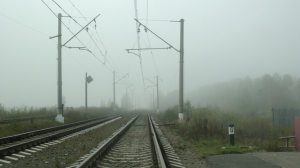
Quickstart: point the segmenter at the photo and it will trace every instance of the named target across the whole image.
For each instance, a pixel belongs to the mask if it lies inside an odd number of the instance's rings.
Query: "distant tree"
[[[0,103],[0,116],[2,116],[6,114],[5,110],[4,105]]]
[[[200,103],[206,105],[206,107],[213,108],[219,107],[223,111],[269,111],[273,108],[300,108],[300,79],[287,74],[287,75],[280,76],[277,72],[272,75],[266,74],[256,79],[252,79],[248,77],[241,79],[235,79],[231,81],[220,83],[215,84],[203,87],[186,96],[195,103]],[[169,95],[164,96],[169,98]]]
[[[191,102],[188,98],[184,104],[184,108],[185,118],[189,119],[194,108],[191,104]]]
[[[127,102],[126,95],[123,95],[121,101],[121,108],[127,109],[128,107]]]
[[[106,107],[105,103],[103,99],[102,100],[101,98],[100,107]]]
[[[109,99],[107,105],[107,107],[111,107],[112,106],[112,102],[111,99]]]

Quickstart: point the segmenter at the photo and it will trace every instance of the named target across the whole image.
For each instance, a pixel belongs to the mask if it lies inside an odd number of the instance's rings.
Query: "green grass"
[[[4,124],[0,124],[0,137],[2,137],[33,131],[37,130],[56,126],[63,125],[62,123],[57,123],[54,119],[57,113],[55,108],[46,109],[46,108],[35,109],[31,108],[17,109],[13,109],[10,111],[5,111],[2,107],[0,115],[0,119],[7,119],[27,117],[38,116],[48,116],[53,117],[48,119],[34,119],[32,124],[30,120],[20,121],[15,121],[11,123]],[[110,115],[122,112],[121,110],[116,112],[111,111],[110,108],[100,108],[92,107],[88,108],[87,114],[84,107],[78,108],[67,107],[64,109],[64,113],[65,123],[63,124],[68,124],[85,120],[92,119],[108,115]]]
[[[213,155],[227,154],[238,153],[245,153],[257,151],[260,149],[258,148],[242,148],[238,145],[234,146],[231,146],[219,140],[207,141],[204,140],[200,141],[194,143],[196,144],[195,147],[196,151],[200,153],[203,158]]]
[[[285,141],[277,139],[281,137],[294,135],[294,127],[279,127],[273,126],[271,118],[266,117],[258,114],[254,115],[250,115],[250,112],[221,112],[213,109],[203,108],[186,110],[184,121],[178,122],[177,116],[178,112],[177,108],[174,107],[156,115],[164,122],[168,122],[172,121],[177,124],[172,129],[180,136],[185,138],[185,140],[195,144],[196,151],[200,152],[202,157],[221,154],[240,153],[245,153],[260,150],[273,152],[286,151],[291,151],[291,148],[283,148],[280,146],[285,146]],[[235,124],[235,141],[236,145],[233,147],[229,146],[228,124]],[[257,148],[241,148],[238,146],[254,146]],[[292,138],[290,145],[294,147],[295,142]]]
[[[23,133],[27,132],[41,129],[50,127],[63,125],[53,120],[47,119],[41,119],[39,120],[34,120],[34,121],[32,124],[31,121],[19,121],[13,122],[9,124],[4,124],[0,125],[0,133],[1,131],[0,137],[10,136],[11,135]]]

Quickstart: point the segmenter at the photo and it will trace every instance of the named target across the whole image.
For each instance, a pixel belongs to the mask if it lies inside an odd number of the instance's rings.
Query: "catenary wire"
[[[157,74],[159,77],[159,75],[156,63],[154,57],[152,50],[153,49],[149,50],[151,51],[151,55],[154,63]],[[149,9],[148,0],[147,1],[147,9],[146,20],[147,18],[146,23],[147,28],[148,26],[148,19]],[[148,41],[149,45],[149,48],[153,48],[151,46],[151,45],[148,33],[148,31],[146,31],[148,29],[145,29],[147,36]]]
[[[114,70],[113,66],[112,69],[110,68],[99,59],[94,53],[90,52],[97,60],[101,63],[111,72],[115,71]],[[51,8],[42,0],[41,0],[46,6],[53,14],[56,18],[58,18],[57,16]],[[62,22],[63,24],[71,33],[71,34],[75,35],[74,34],[66,24],[60,20],[61,24]],[[86,49],[86,46],[80,41],[78,37],[74,37],[83,45]],[[120,78],[117,74],[116,76],[119,78]]]
[[[9,17],[1,13],[0,14],[1,15],[7,18],[8,19],[12,20],[13,21],[26,27],[33,30],[34,31],[35,31],[46,36],[51,37],[45,33],[42,32],[38,30],[24,24]]]
[[[140,60],[140,64],[142,75],[143,85],[145,89],[144,73],[143,72],[142,62],[141,55],[141,50],[138,50],[139,55],[138,53],[138,55]],[[137,37],[138,49],[140,49],[140,32],[139,25],[136,21],[136,25]],[[134,1],[135,11],[135,17],[138,21],[138,15],[137,4],[137,0]]]
[[[88,33],[95,44],[101,53],[103,57],[104,55],[106,61],[106,56],[107,54],[110,59],[112,63],[112,65],[108,60],[108,62],[110,65],[111,66],[118,71],[120,71],[117,66],[116,66],[114,62],[107,51],[107,50],[104,45],[100,37],[96,28],[96,21],[95,23],[95,27],[96,33],[102,45],[105,50],[105,54],[103,54],[98,46],[89,33],[88,31]],[[83,18],[85,18],[86,21],[88,21],[86,18],[79,10],[71,1],[71,0],[68,1],[72,4],[72,5],[78,12]],[[81,26],[78,22],[77,23]],[[69,17],[71,17],[70,15]]]

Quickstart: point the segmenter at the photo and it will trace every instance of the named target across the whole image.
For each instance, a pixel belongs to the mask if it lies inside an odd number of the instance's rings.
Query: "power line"
[[[88,51],[101,63],[111,72],[115,71],[114,70],[113,66],[112,69],[110,68],[105,64],[93,53],[89,50]],[[79,41],[79,38],[75,36],[75,35],[65,23],[60,20],[61,24],[62,22],[63,24],[75,37],[85,48],[87,48],[81,41],[80,39]],[[55,2],[64,12],[78,24],[82,27],[77,21],[73,18],[64,10],[53,0],[53,2]],[[55,16],[57,18],[58,18],[57,16],[49,6],[42,0],[41,0],[47,7]],[[101,53],[102,54],[101,50],[98,48]],[[93,41],[94,41],[92,37],[90,36]]]
[[[87,32],[88,34],[95,45],[97,47],[101,54],[105,59],[104,63],[103,63],[104,65],[106,61],[106,57],[107,51],[101,40],[101,38],[100,38],[96,28],[96,23],[95,26],[96,32],[102,44],[102,45],[106,51],[105,54],[103,54],[99,47],[92,36],[90,34],[87,29]],[[87,22],[87,20],[84,16],[74,4],[69,0],[69,1],[72,5],[82,16]],[[67,15],[75,21],[78,25],[82,27],[82,25],[81,25],[64,10],[53,0]],[[112,59],[110,58],[114,65],[116,69],[118,69],[116,65],[114,63]],[[113,69],[114,69],[113,65],[108,61],[108,62]],[[94,21],[96,22],[95,19]]]
[[[83,16],[83,15],[73,3],[69,0],[69,1],[73,6],[80,14],[84,19],[85,17],[85,20],[87,20],[86,17]]]
[[[96,33],[103,47],[107,53],[108,56],[117,70],[120,71],[117,66],[116,66],[114,62],[110,56],[110,55],[107,51],[107,50],[100,37],[96,28]]]
[[[151,51],[151,55],[154,63],[157,74],[158,77],[159,75],[157,67],[153,54],[152,49],[149,51]],[[148,11],[149,7],[148,8],[149,4],[148,6],[148,0],[147,1],[147,8],[146,21],[146,25],[148,28],[148,17],[149,9]],[[145,27],[145,32],[146,32],[149,45],[149,48],[152,48],[151,45],[148,33],[147,29]]]
[[[60,22],[63,23],[63,25],[67,28],[67,30],[78,40],[85,48],[85,45],[81,42],[82,41],[77,38],[79,37],[76,37],[75,35],[70,29],[64,22],[62,22],[62,21],[60,18]],[[49,6],[42,0],[41,0],[47,7],[54,15],[57,19],[58,17],[57,16]]]
[[[139,25],[136,21],[136,25],[137,37],[138,48],[139,50],[140,48],[140,35],[139,37],[140,33]],[[140,60],[140,65],[142,74],[142,78],[144,87],[145,88],[144,76],[143,71],[142,65],[141,52],[142,51],[138,50],[139,55],[138,53],[138,55]],[[135,9],[135,16],[137,20],[138,18],[138,13],[137,6],[137,2],[136,0],[134,1]]]
[[[156,63],[154,57],[152,50],[153,49],[149,50],[151,51],[152,58],[157,72],[158,77],[159,75]],[[149,49],[150,48],[152,48],[150,42],[149,37],[147,32],[147,37],[149,45]]]
[[[1,15],[7,18],[8,19],[12,20],[13,21],[26,27],[33,30],[34,31],[35,31],[46,36],[51,37],[45,33],[42,32],[38,30],[24,24],[9,17],[1,13],[0,14]]]
[[[71,17],[69,20],[69,25],[67,26],[70,26],[71,21]],[[72,7],[71,15],[73,12],[74,7]]]
[[[88,33],[95,44],[103,56],[104,56],[104,57],[106,61],[106,55],[108,55],[108,56],[112,62],[112,65],[109,61],[108,59],[108,62],[113,69],[116,68],[120,73],[120,71],[117,66],[116,66],[114,62],[107,51],[107,50],[102,41],[100,37],[96,28],[96,20],[95,22],[95,27],[96,33],[102,45],[105,50],[106,51],[104,55],[103,55],[101,51],[94,40],[93,39],[89,33],[88,31]],[[88,21],[86,18],[79,10],[71,1],[71,0],[68,1],[72,4],[72,5],[80,14],[83,18],[85,18],[86,21]]]
[[[148,26],[148,0],[147,1],[147,6],[146,15],[147,23],[146,21],[146,26]]]
[[[79,24],[82,28],[84,26],[82,26],[73,18],[62,8],[54,1],[55,0],[51,0],[56,4],[58,5],[56,6],[58,6],[71,18],[75,21],[75,23]],[[75,37],[75,38],[79,40],[82,45],[86,48],[88,48],[77,38],[79,37],[76,37],[74,33],[69,29],[69,27],[64,24],[65,23],[60,20],[64,25]],[[90,52],[95,58],[103,64],[105,65],[94,53]],[[56,15],[44,1],[42,0],[47,7],[51,10],[53,14],[57,17]],[[111,70],[106,66],[112,73],[113,71]],[[99,48],[99,50],[101,53],[102,54],[101,50]]]
[[[68,30],[68,32],[69,30],[71,34],[74,35],[77,40],[86,48],[86,46],[81,42],[83,41],[79,40],[79,38],[75,36],[75,34],[71,31],[69,27],[67,26],[66,25],[64,22],[62,22],[62,20],[59,21],[62,23],[63,23],[63,24]],[[54,15],[57,19],[58,17],[57,16],[49,6],[42,0],[41,0],[47,7]],[[96,57],[94,53],[90,52],[97,60],[103,64],[101,60],[97,57]],[[109,69],[111,72],[113,71]]]
[[[68,15],[68,17],[69,17],[76,23],[82,27],[79,23],[66,12],[60,5],[55,2],[57,1],[52,0],[60,9],[64,11],[64,13]]]
[[[68,17],[69,17],[76,23],[81,27],[83,28],[83,26],[79,23],[70,15],[58,4],[54,1],[56,0],[52,0],[57,6],[65,12],[65,15],[66,13]],[[94,40],[91,36],[89,32],[88,33],[88,29],[87,28],[87,32],[90,37],[93,41],[96,46],[100,52],[102,56],[104,56],[102,52]]]

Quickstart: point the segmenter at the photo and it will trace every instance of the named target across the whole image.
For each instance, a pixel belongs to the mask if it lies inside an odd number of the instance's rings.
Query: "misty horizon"
[[[179,50],[179,36],[180,24],[176,22],[168,22],[184,19],[184,101],[190,98],[193,105],[198,106],[197,98],[192,98],[191,93],[204,94],[196,92],[202,88],[220,83],[229,82],[238,78],[243,79],[248,77],[253,80],[262,77],[267,74],[272,75],[276,74],[283,76],[287,74],[294,78],[299,79],[298,62],[300,62],[300,24],[294,21],[298,19],[299,14],[298,7],[300,2],[272,0],[262,1],[255,0],[250,2],[231,1],[227,2],[195,1],[163,1],[150,1],[147,6],[147,1],[137,1],[138,17],[143,24],[173,46]],[[83,43],[91,52],[74,48],[62,47],[62,94],[65,98],[65,106],[72,107],[84,106],[85,96],[85,72],[94,79],[88,86],[88,106],[93,107],[99,107],[103,104],[108,105],[113,99],[113,71],[116,71],[116,81],[120,80],[116,86],[116,102],[120,107],[127,88],[127,92],[136,96],[138,107],[148,108],[152,99],[150,95],[157,92],[152,82],[156,83],[156,76],[159,76],[159,93],[165,96],[174,94],[178,91],[179,71],[179,53],[173,49],[149,50],[141,50],[141,65],[139,57],[124,50],[138,48],[136,27],[134,2],[110,1],[85,2],[73,0],[74,7],[70,2],[56,2],[81,25],[85,25],[100,13],[100,16],[88,26],[88,30],[82,31],[78,36],[79,41],[75,38],[70,41],[67,46],[74,47],[81,47]],[[57,38],[49,39],[49,37],[57,36],[58,19],[53,14],[41,1],[27,2],[3,0],[1,5],[0,20],[4,26],[0,28],[2,36],[0,40],[2,45],[0,67],[1,86],[0,91],[0,104],[6,108],[21,107],[52,107],[57,106]],[[140,25],[141,48],[167,48],[167,45]],[[67,17],[63,17],[62,21],[73,33],[77,32],[82,28],[73,20]],[[63,10],[51,1],[44,1],[55,14],[61,13],[66,16]],[[62,44],[73,36],[64,25],[62,31]],[[174,100],[170,103],[165,101],[166,105],[179,102]]]

